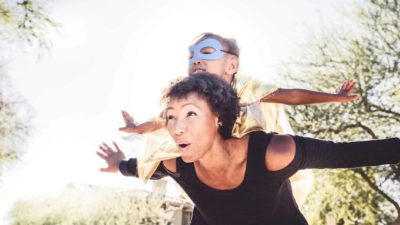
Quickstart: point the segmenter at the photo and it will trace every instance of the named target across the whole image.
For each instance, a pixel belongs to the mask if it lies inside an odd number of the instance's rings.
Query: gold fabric
[[[233,128],[232,135],[239,138],[253,131],[260,131],[284,133],[293,133],[291,127],[283,124],[288,124],[287,120],[284,115],[284,111],[281,104],[261,102],[261,99],[278,89],[275,86],[263,83],[255,79],[241,75],[234,81],[233,85],[237,92],[240,99],[241,109],[240,115]],[[284,132],[284,128],[286,128],[286,132]]]
[[[242,75],[237,75],[232,85],[236,90],[240,99],[241,110],[240,115],[235,123],[232,133],[233,137],[239,138],[253,131],[263,131],[290,134],[294,133],[285,114],[284,109],[282,104],[261,102],[262,98],[277,90],[275,86],[261,82],[255,79]],[[147,134],[144,156],[138,158],[138,169],[139,177],[145,181],[149,179],[163,159],[164,160],[179,157],[180,155],[172,139],[165,128],[151,133]],[[311,187],[313,179],[312,174],[310,170],[303,170],[298,172],[290,178],[292,183],[293,191],[297,203],[300,207],[304,202]]]
[[[146,138],[144,155],[139,157],[138,158],[138,176],[145,181],[149,179],[155,171],[162,160],[170,159],[179,157],[180,155],[173,140],[166,129],[163,128],[156,131],[149,133]]]

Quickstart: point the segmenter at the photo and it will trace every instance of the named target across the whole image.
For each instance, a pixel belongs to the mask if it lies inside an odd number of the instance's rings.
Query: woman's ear
[[[216,117],[215,120],[215,125],[218,129],[219,128],[223,125],[220,126],[221,123],[222,125],[222,123],[219,118],[220,117]]]

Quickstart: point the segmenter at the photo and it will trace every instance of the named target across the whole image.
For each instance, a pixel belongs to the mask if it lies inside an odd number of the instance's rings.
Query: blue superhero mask
[[[189,65],[193,64],[195,60],[216,60],[221,58],[226,51],[223,48],[221,44],[218,40],[210,38],[203,40],[197,44],[189,47],[189,51],[192,52],[192,56],[189,60]],[[208,53],[206,54],[201,52],[202,48],[203,50],[205,48],[213,48],[215,51],[212,53]]]

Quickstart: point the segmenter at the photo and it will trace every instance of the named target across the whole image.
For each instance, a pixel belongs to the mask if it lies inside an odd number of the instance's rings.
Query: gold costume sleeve
[[[270,132],[275,131],[280,108],[278,104],[266,103],[261,103],[261,99],[277,89],[274,85],[267,84],[259,81],[258,80],[241,75],[235,77],[236,78],[233,85],[237,92],[240,99],[241,110],[240,115],[233,128],[232,136],[239,138],[253,131],[262,131]]]
[[[156,131],[149,133],[146,138],[144,154],[138,158],[138,174],[140,178],[146,181],[151,178],[152,175],[155,171],[159,165],[162,160],[165,160],[179,157],[180,155],[173,140],[170,136],[165,128],[163,128]]]

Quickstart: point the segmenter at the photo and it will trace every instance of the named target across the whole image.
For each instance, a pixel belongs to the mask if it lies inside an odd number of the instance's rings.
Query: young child
[[[293,134],[293,131],[289,124],[283,108],[281,104],[297,105],[306,104],[336,102],[343,103],[351,101],[358,98],[358,94],[353,94],[352,92],[355,86],[355,81],[346,82],[342,85],[338,92],[334,94],[300,89],[287,89],[277,88],[273,85],[264,83],[238,73],[240,51],[236,41],[232,39],[225,38],[219,35],[211,33],[204,33],[195,40],[193,45],[189,47],[190,55],[188,69],[189,74],[195,74],[201,72],[209,72],[217,75],[228,83],[232,85],[237,92],[240,99],[241,111],[232,131],[232,136],[236,138],[240,138],[249,133],[255,131],[261,131]],[[160,161],[168,159],[175,158],[180,156],[174,143],[164,128],[165,123],[165,119],[160,117],[157,119],[137,125],[133,121],[133,119],[127,112],[123,111],[122,114],[125,121],[125,126],[119,129],[129,133],[150,133],[147,138],[145,146],[145,154],[138,161],[138,171],[139,177],[145,180],[149,179],[159,165]],[[313,178],[310,170],[303,170],[291,177],[291,179],[294,195],[299,206],[304,202],[311,187]]]

